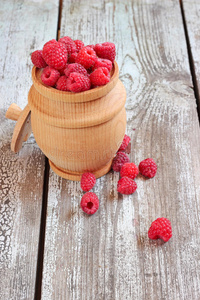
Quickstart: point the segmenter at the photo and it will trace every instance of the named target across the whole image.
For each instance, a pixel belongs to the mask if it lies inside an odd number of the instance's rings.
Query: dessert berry
[[[82,210],[86,213],[90,215],[94,214],[98,209],[99,207],[99,200],[96,194],[92,192],[88,192],[84,194],[81,200],[80,207],[81,205]]]
[[[81,189],[86,192],[90,191],[94,186],[96,182],[96,178],[95,175],[89,172],[85,172],[87,173],[83,173],[81,179]]]
[[[43,58],[42,54],[42,50],[38,50],[34,51],[31,55],[31,58],[32,62],[36,67],[41,68],[45,68],[47,65],[44,59]]]
[[[75,45],[76,43],[77,52],[78,52],[84,47],[84,43],[80,40],[74,40]]]
[[[95,51],[90,47],[88,46],[84,47],[78,52],[78,54],[76,60],[76,62],[82,65],[87,69],[88,69],[92,66],[93,66],[97,58]]]
[[[122,177],[126,176],[132,179],[133,179],[138,175],[139,171],[137,166],[133,163],[125,163],[121,168],[120,172],[120,176]]]
[[[63,76],[61,76],[58,80],[56,84],[56,88],[59,90],[64,91],[68,91],[67,84],[67,78],[64,74]]]
[[[121,178],[118,182],[117,187],[117,191],[122,194],[128,195],[134,193],[136,191],[137,187],[137,185],[135,181],[128,177],[125,176]]]
[[[65,47],[68,53],[68,55],[69,57],[72,53],[77,52],[77,47],[75,43],[70,37],[66,36],[61,38],[60,38],[58,42],[63,44]]]
[[[78,53],[76,52],[75,52],[71,54],[68,59],[68,63],[75,63]]]
[[[172,229],[170,221],[166,218],[159,218],[152,222],[152,223],[149,229],[148,233],[148,237],[151,239],[161,239],[165,242],[167,242],[172,236]]]
[[[105,67],[100,67],[96,69],[90,74],[90,80],[92,85],[95,86],[101,86],[107,84],[110,80],[110,74],[107,68]]]
[[[49,66],[48,66],[44,68],[41,75],[41,79],[43,83],[49,86],[54,86],[60,77],[60,75],[59,71]]]
[[[157,166],[155,162],[152,158],[148,158],[140,162],[139,166],[139,170],[142,175],[149,178],[153,178],[156,174],[157,170]]]
[[[76,72],[82,74],[86,76],[88,76],[87,70],[80,64],[76,63],[71,63],[73,64],[67,64],[69,65],[65,68],[64,72],[67,77],[71,74],[70,73]]]
[[[84,91],[89,90],[91,85],[90,80],[88,76],[83,76],[85,75],[75,72],[71,73],[67,79],[67,87],[68,91],[75,92],[75,93],[79,92],[83,92]]]
[[[117,152],[117,153],[112,162],[112,169],[117,172],[119,172],[120,171],[122,166],[123,166],[123,164],[130,162],[130,160],[127,154],[123,152]]]
[[[53,40],[53,41],[51,40],[44,45],[42,54],[45,61],[48,65],[56,69],[61,69],[66,65],[68,57],[68,55],[67,51],[65,47],[62,43],[58,43],[57,41]]]
[[[93,69],[94,70],[100,67],[106,67],[108,70],[110,72],[112,68],[112,63],[111,61],[107,59],[97,58],[97,59],[94,64]]]
[[[123,139],[122,143],[119,149],[117,150],[120,151],[124,151],[127,147],[130,141],[130,137],[129,136],[125,134],[124,138]]]
[[[94,49],[98,57],[107,59],[111,61],[112,62],[114,62],[116,54],[115,44],[114,43],[106,42],[104,43],[100,43],[95,45]]]

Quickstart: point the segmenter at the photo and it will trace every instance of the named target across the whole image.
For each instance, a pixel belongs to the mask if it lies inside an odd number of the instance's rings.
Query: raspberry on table
[[[126,153],[122,152],[117,152],[117,153],[112,162],[112,169],[117,172],[119,172],[120,171],[122,166],[123,166],[123,164],[130,162],[130,160]]]
[[[100,67],[106,67],[108,70],[110,72],[112,68],[112,62],[110,60],[101,58],[97,58],[97,59],[94,64],[93,69],[94,70]]]
[[[125,134],[124,138],[123,139],[122,143],[119,149],[117,150],[120,151],[124,151],[127,147],[130,141],[131,140],[129,136]]]
[[[31,60],[34,65],[39,68],[45,68],[47,65],[44,59],[43,58],[42,54],[42,50],[38,50],[34,51],[31,55]]]
[[[100,67],[96,69],[90,74],[90,80],[92,85],[95,86],[101,86],[107,84],[110,80],[110,74],[107,68],[105,67]]]
[[[125,176],[121,178],[118,182],[117,187],[117,191],[122,194],[128,195],[134,193],[136,191],[137,187],[137,186],[136,182],[132,179],[128,177]]]
[[[64,74],[63,76],[61,76],[58,80],[56,84],[56,88],[59,90],[64,91],[68,91],[67,84],[67,78]]]
[[[67,78],[70,74],[71,73],[76,72],[82,74],[86,76],[88,76],[87,70],[80,64],[76,63],[71,63],[73,64],[69,64],[66,68],[64,72]]]
[[[123,177],[125,176],[130,178],[133,179],[138,175],[139,171],[137,166],[133,163],[125,163],[121,168],[120,172],[120,176]]]
[[[60,77],[60,75],[59,71],[49,66],[48,66],[44,68],[41,75],[41,79],[43,83],[49,86],[55,86],[56,83]]]
[[[62,43],[58,43],[57,41],[53,40],[53,41],[51,40],[44,45],[42,54],[45,61],[48,65],[56,69],[61,69],[66,65],[68,57],[68,55],[67,51],[65,47]]]
[[[104,43],[100,43],[95,45],[94,49],[98,57],[108,59],[112,62],[114,62],[116,54],[115,44],[114,43],[106,42]]]
[[[78,52],[84,47],[84,43],[80,40],[74,40],[75,45],[76,43],[77,52]]]
[[[75,92],[82,92],[90,89],[91,85],[89,77],[79,73],[75,72],[71,73],[67,79],[67,87],[68,91]]]
[[[73,38],[71,38],[67,36],[60,38],[58,42],[63,44],[65,47],[68,53],[68,55],[69,57],[72,53],[77,52],[77,47],[75,43],[72,39]]]
[[[78,63],[82,65],[87,69],[94,65],[95,62],[97,58],[95,51],[91,48],[91,47],[88,46],[84,47],[79,51],[76,59],[76,63]]]
[[[139,166],[139,170],[142,175],[149,178],[153,178],[156,174],[157,170],[157,166],[155,162],[152,158],[148,158],[140,162]]]
[[[73,53],[69,56],[68,61],[70,63],[75,63],[78,53],[76,52]]]
[[[86,192],[90,191],[94,186],[96,182],[96,178],[95,175],[89,172],[85,172],[87,173],[83,173],[81,177],[81,189]]]
[[[172,236],[172,229],[170,221],[166,218],[159,218],[152,222],[152,223],[149,229],[148,233],[148,237],[151,239],[161,239],[165,242],[167,242]]]
[[[80,207],[81,205],[82,210],[86,213],[91,215],[92,214],[93,214],[98,210],[99,206],[99,200],[96,194],[92,192],[88,192],[84,194],[81,200]]]

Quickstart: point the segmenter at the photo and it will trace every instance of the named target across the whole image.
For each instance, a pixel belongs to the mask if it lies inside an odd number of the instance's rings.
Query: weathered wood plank
[[[111,172],[98,180],[94,190],[100,199],[100,210],[90,218],[84,214],[79,207],[82,192],[78,183],[58,178],[52,171],[50,177],[43,277],[42,299],[102,299],[175,300],[191,299],[200,300],[200,268],[199,264],[200,250],[200,227],[199,212],[200,208],[199,167],[200,135],[194,95],[191,86],[192,86],[182,19],[178,0],[114,1],[90,1],[90,7],[83,1],[66,1],[63,4],[61,35],[67,35],[84,40],[86,44],[113,40],[117,46],[117,58],[121,76],[127,91],[127,132],[131,137],[132,147],[130,159],[138,164],[145,157],[153,157],[158,165],[158,173],[154,179],[146,180],[139,176],[136,180],[138,185],[137,193],[129,196],[119,195],[116,190],[119,174]],[[147,234],[148,228],[153,220],[162,216],[170,219],[173,227],[173,238],[164,244],[160,241],[149,241]]]
[[[28,91],[31,85],[31,72],[32,64],[30,58],[30,53],[40,47],[49,39],[56,36],[58,12],[58,0],[52,0],[47,2],[29,1],[17,1],[1,1],[0,12],[0,38],[1,42],[0,53],[0,276],[1,280],[0,289],[0,299],[8,300],[15,299],[34,299],[39,236],[40,232],[40,222],[42,203],[44,168],[45,159],[35,142],[33,136],[28,140],[21,151],[17,154],[12,153],[10,149],[11,137],[16,122],[5,119],[5,113],[7,109],[12,102],[17,103],[23,109],[27,103],[27,99]]]

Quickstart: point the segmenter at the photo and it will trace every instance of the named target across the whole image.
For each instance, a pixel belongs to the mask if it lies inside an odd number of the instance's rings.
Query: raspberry
[[[128,177],[125,176],[121,178],[118,182],[117,186],[117,190],[119,193],[128,195],[134,193],[136,191],[137,187],[137,185],[135,181]]]
[[[64,76],[61,76],[58,80],[56,84],[56,88],[59,90],[66,91],[68,91],[67,84],[67,78],[64,74]]]
[[[62,43],[58,43],[57,41],[51,40],[44,45],[43,50],[43,57],[46,63],[50,66],[56,69],[61,69],[66,65],[67,61],[68,55],[67,51]]]
[[[172,230],[170,221],[166,218],[158,218],[154,221],[153,221],[149,229],[148,233],[148,237],[151,239],[159,239],[159,238],[163,239],[164,242],[167,242],[172,236]]]
[[[75,45],[76,43],[77,52],[78,52],[84,47],[84,43],[80,40],[74,40]]]
[[[59,69],[60,75],[65,75],[65,72],[64,72],[68,65],[67,63],[62,69]]]
[[[112,169],[117,172],[119,172],[120,171],[122,166],[123,166],[123,164],[130,162],[129,158],[126,153],[122,152],[117,152],[117,153],[114,159],[113,160],[112,165]]]
[[[88,76],[87,70],[80,64],[76,63],[72,63],[74,64],[69,64],[65,70],[64,72],[67,78],[70,74],[71,73],[76,72],[82,74],[86,76]]]
[[[94,86],[101,86],[107,84],[110,80],[110,74],[107,68],[103,67],[98,67],[100,68],[95,69],[90,75],[91,84]]]
[[[98,58],[95,62],[93,67],[93,71],[94,70],[100,67],[106,67],[108,70],[110,72],[112,68],[112,62],[110,60],[106,59]]]
[[[49,86],[54,86],[60,77],[60,75],[59,71],[49,66],[48,66],[44,68],[41,75],[41,79],[43,83]]]
[[[120,172],[120,176],[123,177],[125,176],[130,178],[133,179],[138,175],[139,171],[137,166],[133,163],[125,163],[121,168]]]
[[[74,92],[82,92],[90,89],[91,84],[90,81],[89,77],[82,74],[76,73],[78,72],[72,72],[74,73],[70,73],[69,77],[67,79],[67,87],[69,91]]]
[[[115,44],[114,43],[107,42],[100,44],[96,44],[94,48],[94,49],[96,52],[97,56],[101,57],[102,58],[108,59],[113,62],[114,62],[116,54]]]
[[[92,189],[96,182],[96,178],[94,174],[87,172],[85,173],[83,173],[81,179],[81,189],[86,192],[87,192]]]
[[[130,137],[129,136],[125,134],[124,138],[123,139],[122,143],[119,149],[117,150],[120,151],[124,151],[127,147],[130,141]]]
[[[43,58],[42,54],[42,50],[38,50],[34,51],[31,55],[31,58],[32,62],[36,67],[41,68],[45,68],[47,65]]]
[[[76,52],[73,53],[69,56],[68,61],[70,63],[75,63],[78,53]]]
[[[82,65],[87,69],[94,65],[95,62],[97,58],[95,51],[90,47],[88,46],[84,47],[79,51],[79,52],[76,59],[76,62]]]
[[[99,200],[96,194],[92,192],[88,192],[84,194],[81,200],[81,201],[80,205],[83,211],[88,214],[93,214],[98,210],[99,206]]]
[[[155,176],[157,171],[157,166],[155,162],[152,158],[148,158],[140,162],[139,166],[139,170],[140,172],[143,176],[151,178]]]
[[[61,38],[60,38],[58,42],[63,44],[65,47],[67,51],[69,56],[73,53],[76,52],[77,52],[77,48],[75,43],[70,37],[66,36]]]
[[[93,49],[94,51],[95,45],[91,44],[86,46],[89,47]]]

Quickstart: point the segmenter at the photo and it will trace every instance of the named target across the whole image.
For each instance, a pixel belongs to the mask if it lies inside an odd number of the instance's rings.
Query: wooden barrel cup
[[[33,84],[29,92],[28,99],[28,103],[31,110],[31,124],[34,136],[38,145],[45,155],[49,158],[50,166],[58,175],[71,180],[80,180],[81,176],[84,172],[92,172],[97,178],[102,176],[110,170],[113,157],[117,151],[124,137],[126,126],[126,113],[125,109],[126,93],[125,89],[122,83],[119,79],[119,72],[117,63],[115,62],[112,70],[110,82],[107,85],[79,93],[64,92],[45,85],[41,82],[41,70],[33,66],[32,75]]]

